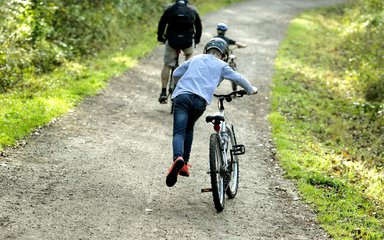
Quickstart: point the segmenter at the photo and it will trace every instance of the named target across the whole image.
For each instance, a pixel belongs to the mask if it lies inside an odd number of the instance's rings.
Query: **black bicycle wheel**
[[[239,179],[239,167],[238,156],[230,153],[230,151],[236,144],[234,134],[231,128],[227,127],[228,139],[228,154],[227,154],[230,166],[229,165],[230,173],[230,180],[228,184],[228,186],[226,190],[226,193],[229,198],[234,198],[236,195],[238,191]]]
[[[213,200],[214,202],[215,208],[219,213],[224,209],[225,195],[224,171],[222,166],[222,162],[223,163],[219,136],[213,132],[210,137],[209,153],[210,165],[210,173],[212,189]]]
[[[237,91],[237,84],[233,82],[231,82],[232,88],[233,91]]]

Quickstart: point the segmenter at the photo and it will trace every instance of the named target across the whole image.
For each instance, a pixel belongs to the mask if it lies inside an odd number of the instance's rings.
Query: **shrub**
[[[27,0],[23,1],[15,0],[9,0],[0,2],[0,14],[2,18],[0,22],[0,75],[0,93],[4,92],[22,82],[24,78],[32,74],[46,73],[68,60],[96,54],[103,48],[124,44],[126,39],[135,39],[132,35],[128,38],[131,26],[149,25],[156,21],[164,6],[169,1],[131,0],[116,0],[110,1],[92,0],[83,1],[75,0]]]
[[[356,93],[370,102],[384,102],[384,48],[384,2],[380,0],[357,0],[355,6],[348,11],[344,20],[347,27],[344,31],[345,40],[340,49],[344,52],[346,61],[348,80],[354,83]]]

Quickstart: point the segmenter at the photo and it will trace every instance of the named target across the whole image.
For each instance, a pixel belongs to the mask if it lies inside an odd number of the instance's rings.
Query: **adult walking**
[[[178,52],[183,51],[186,61],[192,57],[194,44],[199,44],[202,32],[202,26],[200,17],[195,7],[189,4],[187,0],[176,0],[172,5],[166,8],[160,19],[158,26],[157,37],[158,41],[165,44],[164,56],[163,61],[164,61],[161,73],[161,85],[162,87],[159,102],[163,104],[167,102],[167,94],[166,90],[170,74],[170,70],[176,63],[176,59]]]

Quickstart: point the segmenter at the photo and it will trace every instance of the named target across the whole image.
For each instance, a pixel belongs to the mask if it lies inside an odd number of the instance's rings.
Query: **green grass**
[[[273,80],[273,93],[272,112],[269,117],[273,127],[273,134],[278,151],[278,157],[289,178],[295,179],[306,201],[317,210],[319,223],[336,239],[384,239],[384,182],[382,150],[383,142],[382,136],[383,119],[379,113],[381,104],[372,104],[365,101],[363,96],[356,90],[353,82],[346,80],[346,66],[348,59],[342,54],[340,44],[345,43],[343,37],[343,8],[329,8],[304,13],[292,21],[285,40],[280,47],[275,65],[276,70]],[[371,106],[380,106],[373,110],[364,111],[357,102]]]
[[[97,57],[68,62],[50,74],[33,76],[27,76],[19,86],[11,91],[0,95],[0,153],[5,147],[14,146],[20,140],[32,133],[35,129],[48,123],[54,119],[63,115],[73,108],[86,97],[94,95],[106,86],[108,81],[113,77],[121,74],[134,66],[140,58],[144,56],[155,48],[158,44],[156,41],[156,25],[147,31],[142,31],[141,26],[133,26],[127,34],[123,37],[126,44],[125,48],[120,48],[121,42],[117,39],[113,39],[112,46],[99,53]],[[208,1],[196,1],[195,5],[198,9],[201,16],[206,13],[235,2],[239,2],[239,0],[224,0],[216,1],[210,0]],[[122,36],[121,32],[116,35]]]
[[[8,93],[0,95],[0,134],[0,152],[4,147],[13,145],[18,140],[31,133],[35,128],[45,124],[67,112],[77,104],[85,97],[95,95],[98,91],[106,86],[108,80],[114,76],[122,73],[135,65],[138,59],[153,49],[156,44],[151,35],[147,33],[146,35],[142,35],[143,41],[133,49],[129,48],[119,52],[104,52],[96,59],[84,59],[81,61],[67,63],[50,74],[31,77],[16,89]]]

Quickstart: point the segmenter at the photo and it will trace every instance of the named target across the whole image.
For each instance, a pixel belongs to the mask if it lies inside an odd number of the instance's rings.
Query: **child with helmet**
[[[172,99],[174,104],[173,121],[173,139],[172,143],[173,149],[173,163],[166,177],[166,185],[171,188],[176,183],[178,175],[185,176],[189,176],[189,160],[193,138],[194,127],[195,123],[205,111],[207,105],[211,103],[214,92],[220,83],[225,79],[232,81],[244,88],[248,94],[257,94],[257,89],[247,79],[237,72],[232,69],[226,62],[228,58],[228,45],[226,41],[221,38],[213,38],[206,44],[203,54],[196,55],[176,68],[173,74],[174,79],[178,82],[172,95]]]
[[[227,43],[229,45],[235,45],[239,48],[243,48],[247,46],[247,45],[244,44],[227,37],[226,35],[225,37],[226,31],[227,33],[228,28],[227,24],[223,23],[219,23],[218,25],[217,23],[217,35],[216,37],[224,39]]]

